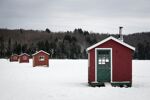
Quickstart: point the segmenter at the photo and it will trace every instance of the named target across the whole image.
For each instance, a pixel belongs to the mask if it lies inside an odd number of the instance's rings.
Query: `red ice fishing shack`
[[[33,57],[33,67],[38,66],[44,66],[48,67],[49,65],[49,56],[50,54],[42,50],[41,50],[37,52],[32,55]]]
[[[131,46],[124,42],[123,41],[123,36],[121,31],[122,27],[120,27],[119,34],[120,32],[120,37],[121,38],[117,39],[111,36],[95,44],[88,48],[87,47],[88,57],[88,83],[92,86],[98,86],[105,85],[105,83],[111,83],[111,85],[116,86],[122,86],[127,85],[125,86],[131,87],[132,85],[132,56],[135,49],[135,48]]]
[[[17,62],[19,58],[20,57],[16,54],[12,54],[10,57],[10,62]]]
[[[19,55],[19,63],[29,63],[30,55],[27,54],[27,53],[23,53]]]

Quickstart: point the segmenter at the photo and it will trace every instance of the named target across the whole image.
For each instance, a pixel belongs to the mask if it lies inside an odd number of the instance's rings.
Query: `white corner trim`
[[[113,40],[120,44],[121,44],[126,47],[134,51],[135,51],[135,48],[132,46],[128,45],[128,44],[117,39],[111,36],[99,42],[94,45],[91,46],[86,49],[86,51],[88,51],[106,42],[112,39]]]
[[[90,63],[90,53],[88,51],[88,69],[89,71]]]
[[[88,75],[89,77],[90,66],[91,62],[90,64],[90,52],[88,52]]]
[[[100,50],[110,50],[110,54],[111,58],[110,56],[111,60],[111,64],[110,62],[111,66],[110,67],[111,69],[110,68],[111,72],[111,81],[110,81],[112,84],[113,76],[112,78],[113,73],[113,69],[112,64],[113,61],[112,56],[112,48],[95,48],[95,79],[94,83],[98,83],[97,78],[97,51]]]

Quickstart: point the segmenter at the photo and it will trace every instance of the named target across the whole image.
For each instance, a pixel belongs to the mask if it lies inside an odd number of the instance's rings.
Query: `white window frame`
[[[45,60],[45,56],[39,56],[39,61],[44,61]]]

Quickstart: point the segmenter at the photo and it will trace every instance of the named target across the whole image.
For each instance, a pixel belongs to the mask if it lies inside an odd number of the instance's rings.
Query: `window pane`
[[[45,59],[45,57],[44,56],[40,56],[39,59],[40,61],[44,61]]]
[[[99,58],[98,63],[101,64],[102,60],[100,59]]]

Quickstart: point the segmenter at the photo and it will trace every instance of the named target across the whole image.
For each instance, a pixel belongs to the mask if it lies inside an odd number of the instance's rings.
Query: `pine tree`
[[[0,37],[0,58],[3,58],[4,56],[4,46],[5,48],[4,43],[4,38],[2,37]]]
[[[9,38],[8,41],[7,54],[6,53],[7,57],[11,57],[10,56],[12,52],[11,47],[12,49],[11,44],[11,38]]]
[[[141,59],[145,59],[145,51],[144,53],[145,49],[144,51],[144,45],[140,43],[138,43],[138,59],[143,60]]]
[[[145,59],[150,59],[150,46],[148,42],[146,42],[145,51]]]

